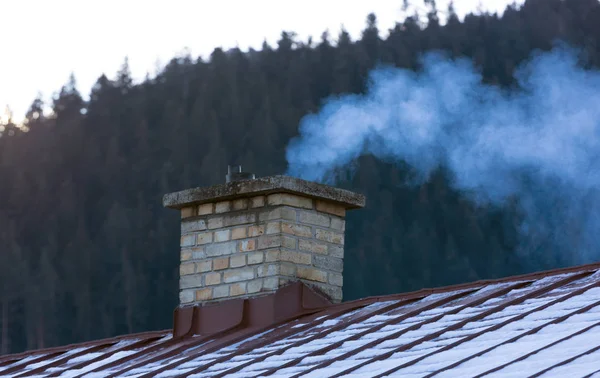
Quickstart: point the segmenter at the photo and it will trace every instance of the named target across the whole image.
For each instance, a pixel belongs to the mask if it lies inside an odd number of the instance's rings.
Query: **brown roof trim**
[[[581,294],[590,289],[595,287],[600,286],[600,281],[586,286],[531,310],[525,312],[473,334],[464,337],[433,352],[424,355],[390,369],[374,377],[375,378],[379,378],[395,372],[403,368],[410,366],[438,353],[440,353],[455,347],[463,343],[474,339],[488,332],[497,330],[515,321],[517,321],[533,313],[541,311],[551,306],[569,299]],[[525,335],[523,334],[517,336],[517,339]],[[594,307],[600,303],[600,301],[597,301]],[[555,320],[548,323],[554,323],[557,321]]]
[[[523,337],[535,334],[547,326],[560,323],[573,316],[584,313],[595,307],[600,306],[600,301],[597,301],[591,304],[552,320],[530,330],[515,336],[501,343],[492,346],[484,350],[448,365],[423,377],[425,378],[429,378],[460,365],[474,358],[479,357],[501,346],[512,343]],[[590,286],[594,287],[600,285],[599,283],[587,286],[584,289],[588,290]],[[484,330],[479,333],[483,334]],[[585,291],[581,291],[578,295]],[[571,296],[564,299],[569,299]],[[491,373],[492,371],[486,372]],[[517,361],[513,361],[512,363]]]
[[[407,350],[421,343],[435,338],[446,332],[458,329],[472,321],[481,319],[514,304],[520,303],[528,299],[533,298],[569,283],[573,281],[589,275],[589,273],[580,273],[568,277],[549,285],[543,287],[511,300],[504,301],[500,304],[478,314],[456,323],[444,329],[427,335],[410,343],[402,345],[387,352],[368,359],[350,368],[344,370],[332,376],[331,378],[337,378],[354,371],[376,361],[382,360],[388,358],[395,353]],[[371,347],[387,340],[397,337],[396,333],[394,333],[369,344],[366,344]],[[460,307],[464,308],[473,304]],[[364,345],[360,347],[364,349]]]

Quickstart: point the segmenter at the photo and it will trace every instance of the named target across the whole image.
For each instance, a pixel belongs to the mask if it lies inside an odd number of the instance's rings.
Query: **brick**
[[[343,234],[327,230],[320,229],[316,229],[315,235],[316,239],[336,244],[340,244],[343,245],[344,243],[344,236]]]
[[[237,249],[237,242],[231,241],[232,242],[227,242],[215,244],[211,244],[206,247],[206,255],[209,257],[214,257],[218,256],[229,255],[235,253]]]
[[[297,247],[297,239],[293,237],[286,236],[282,236],[282,247],[289,249],[294,249],[294,251]]]
[[[266,252],[265,261],[268,262],[272,262],[279,261],[280,255],[280,251],[278,250],[271,250]]]
[[[257,268],[257,273],[258,277],[260,277],[275,276],[280,274],[280,266],[277,264],[271,264],[267,265],[262,265]]]
[[[262,225],[258,226],[250,226],[248,229],[248,236],[250,237],[254,237],[258,236],[263,235],[265,231],[265,227]]]
[[[229,201],[220,201],[222,202],[217,202],[215,205],[215,213],[219,214],[222,213],[229,212],[231,209],[231,202]]]
[[[229,258],[227,257],[223,257],[225,258],[218,258],[213,260],[213,270],[220,270],[227,269],[229,266]]]
[[[213,297],[211,288],[203,288],[205,289],[197,290],[195,292],[195,300],[198,301],[203,301],[212,299]]]
[[[181,290],[179,294],[180,303],[190,303],[194,301],[194,290]]]
[[[309,209],[313,209],[313,202],[311,198],[304,197],[292,194],[284,193],[278,193],[269,195],[267,201],[268,205],[274,206],[279,205],[284,205],[301,208]]]
[[[253,208],[263,207],[265,204],[265,196],[259,196],[251,198],[250,203],[250,207]]]
[[[340,231],[345,231],[345,220],[336,217],[332,217],[331,219],[331,223],[330,227],[335,230]]]
[[[228,297],[229,295],[229,285],[225,285],[221,286],[217,286],[213,288],[213,298],[221,298]]]
[[[312,262],[315,267],[321,268],[341,273],[343,270],[343,260],[339,258],[331,257],[327,256],[315,255]]]
[[[232,207],[234,211],[245,210],[248,208],[248,199],[242,198],[243,199],[238,199],[233,201]]]
[[[198,206],[198,215],[208,215],[213,213],[215,211],[213,210],[214,204],[212,203],[206,203],[208,204],[203,204]]]
[[[203,273],[212,270],[212,261],[210,260],[206,261],[204,261],[202,262],[196,263],[196,268],[197,272]]]
[[[300,222],[324,227],[330,227],[330,217],[326,215],[315,213],[316,212],[300,211]]]
[[[271,290],[275,290],[279,288],[279,281],[278,277],[268,277],[263,280],[263,289]]]
[[[192,255],[191,250],[187,249],[183,250],[182,250],[180,254],[180,259],[183,263],[183,261],[187,261],[191,259],[192,257]]]
[[[320,200],[316,200],[315,206],[317,211],[323,212],[341,217],[344,217],[346,212],[345,208],[341,205],[330,202]]]
[[[196,238],[195,235],[186,235],[181,237],[180,246],[183,247],[191,246],[195,245]]]
[[[236,228],[232,230],[231,231],[231,239],[235,240],[240,239],[246,238],[247,236],[247,228],[245,227],[239,227],[241,228]]]
[[[195,212],[193,207],[186,207],[181,210],[181,218],[183,219],[191,217],[195,215]]]
[[[244,240],[239,243],[239,251],[242,252],[252,251],[256,250],[256,240],[254,239],[250,239],[248,240]]]
[[[262,263],[264,259],[264,256],[262,252],[253,252],[249,254],[248,253],[247,260],[248,265],[252,265]]]
[[[312,229],[310,226],[306,226],[287,222],[283,222],[282,225],[282,232],[284,233],[293,235],[301,237],[312,237]]]
[[[301,250],[309,252],[322,254],[326,254],[328,250],[328,246],[326,244],[317,242],[310,240],[300,239],[299,241],[299,245],[298,249]]]
[[[296,270],[297,268],[295,264],[287,263],[282,263],[280,266],[280,274],[285,276],[289,276],[296,277]]]
[[[281,231],[281,222],[268,222],[266,226],[266,234],[273,234],[280,233]]]
[[[320,282],[327,282],[327,273],[321,270],[314,268],[310,267],[298,266],[297,269],[297,277],[303,279]]]
[[[245,283],[240,283],[234,284],[230,286],[230,296],[237,296],[246,294],[246,283],[244,282]]]
[[[195,264],[193,263],[188,263],[186,264],[181,264],[180,267],[180,274],[181,276],[193,274],[195,273]]]
[[[229,215],[224,216],[223,221],[223,226],[226,227],[235,226],[244,224],[255,223],[256,221],[256,214],[252,213],[243,213],[245,214]]]
[[[343,285],[343,275],[338,273],[329,272],[328,275],[328,281],[330,284],[342,287]]]
[[[218,231],[215,231],[214,234],[214,242],[220,242],[229,241],[231,238],[231,230],[222,230]]]
[[[244,255],[237,255],[230,257],[230,267],[234,268],[241,267],[246,265],[246,256]]]
[[[301,264],[310,265],[312,261],[312,256],[309,254],[293,251],[282,250],[280,253],[279,258],[280,261],[284,261],[291,262],[297,264]]]
[[[192,259],[195,260],[205,259],[206,257],[205,248],[203,247],[193,247],[195,248],[191,248]]]
[[[213,230],[215,229],[222,228],[224,224],[224,220],[223,217],[214,217],[209,219],[207,224],[208,228],[209,229]]]
[[[197,220],[182,221],[181,226],[181,234],[185,234],[193,232],[202,231],[206,230],[206,224],[205,220],[201,219],[197,219]]]
[[[221,275],[220,273],[212,272],[214,273],[210,273],[206,274],[205,279],[205,285],[208,286],[217,285],[221,283]]]
[[[280,235],[274,235],[266,236],[268,235],[264,235],[258,238],[258,249],[266,249],[276,247],[280,247],[281,245],[282,239]]]
[[[280,219],[296,221],[296,212],[293,208],[283,207],[279,207],[268,211],[266,211],[259,214],[259,221],[263,222],[273,220],[278,220]]]
[[[247,292],[248,294],[257,293],[261,291],[263,287],[263,280],[261,279],[256,279],[258,280],[254,280],[247,282]]]
[[[244,268],[231,269],[224,272],[223,277],[224,282],[229,283],[243,281],[250,280],[255,278],[254,272],[254,268],[250,267]]]
[[[187,289],[197,287],[201,287],[202,285],[202,277],[199,275],[185,275],[187,276],[182,276],[179,281],[180,285],[180,289]]]
[[[213,239],[213,233],[211,232],[204,232],[206,233],[201,233],[197,235],[197,244],[201,245],[209,243],[211,243]]]
[[[329,245],[328,248],[328,255],[332,257],[343,258],[344,256],[344,251],[343,247],[335,245]]]

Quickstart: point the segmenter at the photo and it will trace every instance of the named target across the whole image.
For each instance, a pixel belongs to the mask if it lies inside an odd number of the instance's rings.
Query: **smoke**
[[[361,155],[370,154],[382,160],[407,163],[416,171],[418,183],[427,180],[432,172],[442,166],[453,174],[452,185],[480,204],[505,205],[510,199],[517,200],[522,212],[520,253],[537,258],[554,253],[571,263],[600,261],[600,72],[581,69],[578,65],[578,52],[565,46],[558,46],[550,52],[536,53],[516,70],[515,78],[518,85],[510,90],[482,83],[482,76],[467,59],[451,60],[440,53],[430,53],[423,58],[421,72],[393,68],[377,69],[371,73],[368,92],[364,95],[346,95],[328,100],[319,113],[306,116],[300,123],[300,136],[292,140],[287,150],[288,174],[309,180],[327,182],[340,170],[352,165]]]

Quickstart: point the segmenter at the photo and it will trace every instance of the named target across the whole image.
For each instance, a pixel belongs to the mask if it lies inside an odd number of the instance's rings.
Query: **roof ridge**
[[[379,295],[365,297],[333,305],[329,308],[334,308],[338,306],[364,302],[377,302],[388,299],[398,300],[401,299],[407,299],[451,291],[471,289],[480,286],[518,281],[519,280],[526,280],[531,281],[542,278],[568,273],[582,272],[600,269],[600,262],[569,267],[559,268],[544,271],[540,271],[492,279],[485,279],[476,281],[431,288],[423,288],[413,291],[395,294]]]

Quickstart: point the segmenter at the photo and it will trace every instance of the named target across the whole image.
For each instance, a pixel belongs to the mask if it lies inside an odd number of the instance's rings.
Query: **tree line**
[[[265,43],[260,50],[215,49],[208,59],[176,56],[156,75],[134,85],[126,60],[115,77],[100,76],[84,101],[73,76],[49,104],[35,98],[22,126],[5,119],[0,130],[0,354],[102,338],[119,334],[171,328],[172,310],[178,305],[179,214],[161,207],[162,194],[178,190],[223,182],[227,164],[239,162],[259,177],[286,172],[285,149],[291,138],[298,135],[298,123],[304,115],[318,110],[324,99],[340,94],[365,92],[368,72],[379,63],[418,70],[421,53],[442,49],[454,57],[469,57],[481,71],[486,83],[508,87],[514,85],[513,70],[535,50],[550,50],[557,38],[583,48],[589,66],[600,67],[600,3],[596,0],[527,0],[522,7],[509,6],[502,15],[479,12],[460,20],[451,8],[444,11],[448,21],[442,24],[434,1],[427,0],[427,15],[409,17],[397,23],[383,38],[374,15],[368,15],[361,37],[354,41],[344,29],[334,36],[325,31],[318,40],[299,41],[292,31],[283,31],[275,47]],[[525,262],[516,254],[519,209],[477,206],[450,186],[448,174],[441,169],[427,182],[416,187],[403,185],[412,170],[367,156],[360,159],[353,175],[340,179],[339,186],[364,193],[368,199],[368,208],[348,214],[343,296],[348,299],[510,275],[572,264],[568,256]],[[42,111],[47,104],[53,109],[49,115]]]

